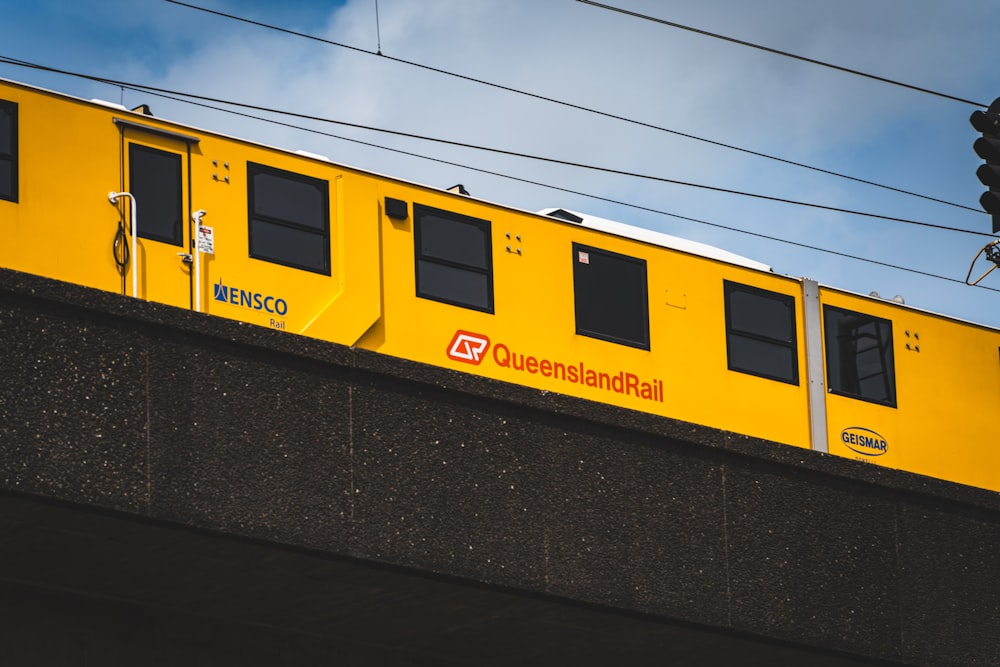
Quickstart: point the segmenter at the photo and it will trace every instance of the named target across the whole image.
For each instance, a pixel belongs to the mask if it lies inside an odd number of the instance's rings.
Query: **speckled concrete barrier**
[[[494,591],[485,603],[496,632],[453,633],[454,643],[425,650],[448,664],[501,664],[514,659],[512,638],[554,627],[549,620],[517,635],[518,596],[613,614],[615,634],[580,626],[562,642],[605,642],[575,659],[597,665],[614,653],[613,636],[652,642],[669,626],[677,664],[697,664],[716,647],[773,646],[757,664],[787,664],[780,651],[810,651],[810,664],[1000,664],[1000,498],[997,494],[432,367],[6,271],[0,273],[0,585],[0,620],[18,606],[45,610],[44,595],[76,595],[187,615],[211,608],[213,628],[248,622],[283,633],[325,636],[315,612],[262,621],[221,606],[207,582],[201,595],[171,593],[205,566],[170,571],[170,559],[156,557],[155,539],[230,539],[306,559],[347,559],[359,569],[384,567],[416,577],[428,599],[423,615],[453,613],[456,597],[436,596],[442,586]],[[57,575],[59,555],[46,562],[46,541],[30,531],[33,520],[59,527],[59,549],[79,549],[93,558],[117,553],[120,576]],[[337,607],[372,624],[394,618],[392,608],[372,609],[358,600],[336,602]],[[156,536],[142,542],[143,565],[129,558],[128,535],[148,530]],[[216,597],[253,588],[251,572],[233,578]],[[219,648],[205,640],[220,664],[253,664]],[[151,577],[149,567],[158,568],[160,585],[126,586],[130,579]],[[256,560],[261,581],[275,581],[275,569]],[[62,508],[38,519],[22,505]],[[536,641],[538,664],[545,664],[550,638]],[[388,639],[396,664],[434,664],[399,658],[399,646]],[[275,587],[268,604],[291,604]],[[69,540],[74,521],[88,527]]]

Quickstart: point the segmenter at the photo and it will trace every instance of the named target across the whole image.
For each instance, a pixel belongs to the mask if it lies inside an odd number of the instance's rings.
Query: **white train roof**
[[[642,228],[562,208],[547,208],[537,212],[540,214],[575,223],[584,227],[648,243],[753,269],[772,272],[769,265],[705,244]]]

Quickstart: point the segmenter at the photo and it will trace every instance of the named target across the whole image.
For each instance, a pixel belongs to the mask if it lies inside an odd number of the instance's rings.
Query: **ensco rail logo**
[[[864,456],[873,457],[881,456],[886,454],[888,447],[886,439],[876,432],[865,428],[855,426],[846,428],[841,432],[841,439],[846,446],[853,451]]]
[[[458,330],[448,347],[447,356],[453,360],[478,366],[482,361],[490,345],[490,339],[484,335]]]
[[[288,309],[287,302],[282,298],[241,289],[225,285],[220,277],[219,282],[213,286],[213,292],[214,300],[234,305],[281,316],[287,315]]]

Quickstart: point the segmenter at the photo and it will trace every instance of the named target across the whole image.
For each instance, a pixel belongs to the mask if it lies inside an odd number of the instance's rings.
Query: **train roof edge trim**
[[[612,220],[557,207],[547,208],[535,212],[515,206],[476,197],[476,201],[508,210],[544,216],[548,219],[581,226],[614,235],[755,270],[774,273],[770,265],[706,244]],[[152,122],[258,146],[386,179],[459,197],[465,197],[447,189],[365,168],[334,161],[327,156],[303,150],[295,150],[265,143],[259,140],[244,138],[166,118],[149,116],[120,104],[97,98],[88,99],[67,93],[7,78],[0,76],[0,84],[48,95],[79,103],[144,117],[144,122]],[[929,310],[907,303],[900,303],[820,282],[822,288],[869,299],[875,302],[890,303],[896,307],[974,326],[978,328],[996,331],[1000,329],[983,323]],[[805,278],[782,274],[789,278],[800,281]],[[556,211],[562,211],[569,216],[552,215]],[[195,137],[183,137],[188,141]]]
[[[332,165],[333,161],[330,158],[324,155],[300,149],[294,151],[295,154],[298,155],[316,160],[331,163]]]
[[[539,213],[551,218],[550,212],[564,210],[582,219],[582,226],[631,239],[757,270],[772,272],[771,266],[709,245],[635,226],[590,215],[558,208],[542,209]],[[336,162],[324,155],[300,149],[296,150],[265,144],[257,140],[241,138],[165,118],[155,118],[157,122],[256,145],[326,163],[412,185],[448,192],[448,189],[411,181],[368,169]],[[65,93],[1,77],[0,83],[15,86],[66,99],[112,109],[126,113],[138,113],[120,104],[96,98],[86,99]],[[524,208],[477,198],[483,203],[507,209],[530,213]]]
[[[90,98],[89,102],[93,104],[110,108],[121,111],[129,112],[130,110],[122,104],[109,101],[97,98]]]
[[[771,266],[710,245],[631,225],[563,208],[547,208],[537,212],[541,215],[565,219],[565,217],[551,215],[557,212],[568,213],[580,219],[579,224],[584,227],[660,246],[761,271],[772,272]]]
[[[870,301],[876,303],[886,304],[905,311],[909,311],[923,315],[938,318],[988,331],[1000,331],[1000,328],[984,323],[929,309],[891,298],[881,296],[876,293],[865,293],[821,282],[815,281],[823,291],[834,292]],[[809,278],[798,278],[804,280]]]

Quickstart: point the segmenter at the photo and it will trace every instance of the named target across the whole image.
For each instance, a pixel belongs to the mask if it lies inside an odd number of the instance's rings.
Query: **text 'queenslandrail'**
[[[584,361],[568,362],[529,355],[515,351],[502,342],[492,346],[492,354],[487,356],[491,341],[487,336],[466,331],[457,331],[448,348],[448,356],[455,361],[478,365],[486,358],[491,358],[498,367],[522,373],[535,375],[655,402],[664,402],[664,385],[662,380],[654,379],[643,380],[638,374],[624,371],[608,372],[589,367]]]

